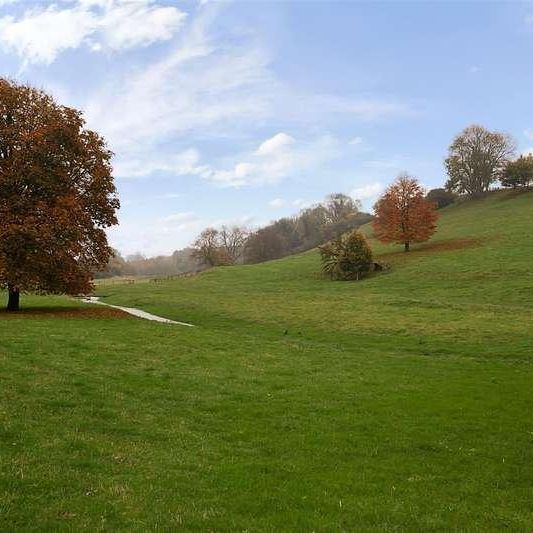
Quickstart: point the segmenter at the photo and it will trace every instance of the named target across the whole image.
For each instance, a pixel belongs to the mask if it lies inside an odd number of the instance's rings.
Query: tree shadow
[[[425,243],[413,246],[409,252],[399,251],[389,252],[378,255],[379,259],[397,257],[404,257],[404,258],[448,251],[453,251],[477,247],[483,245],[483,240],[474,238],[466,238],[462,239],[452,239]]]
[[[88,304],[86,308],[82,307],[69,306],[61,307],[24,307],[19,310],[14,312],[3,309],[0,310],[0,319],[11,318],[52,318],[75,319],[121,318],[126,318],[129,316],[120,310],[101,306],[91,306]]]

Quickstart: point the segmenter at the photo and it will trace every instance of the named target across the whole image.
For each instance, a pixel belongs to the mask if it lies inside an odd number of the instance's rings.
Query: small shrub
[[[354,230],[332,241],[327,243],[319,248],[322,260],[322,270],[333,279],[340,280],[358,280],[372,270],[374,265],[372,256],[372,252],[364,236],[356,230]]]

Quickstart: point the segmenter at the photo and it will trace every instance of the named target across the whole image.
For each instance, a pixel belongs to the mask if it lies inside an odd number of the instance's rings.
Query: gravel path
[[[133,316],[148,320],[164,323],[172,324],[190,327],[194,327],[194,325],[187,323],[175,321],[148,313],[139,309],[119,306],[108,304],[100,301],[99,297],[93,296],[81,298],[81,302],[87,303],[103,305],[109,307],[120,310]]]

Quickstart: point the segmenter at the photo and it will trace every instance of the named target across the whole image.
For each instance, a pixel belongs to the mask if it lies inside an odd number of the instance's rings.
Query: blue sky
[[[471,122],[513,134],[520,152],[533,149],[533,4],[510,2],[322,2],[318,1],[220,2],[189,0],[0,0],[0,63],[3,75],[39,86],[55,95],[60,102],[83,109],[89,126],[103,134],[114,152],[115,179],[121,196],[120,225],[109,232],[111,243],[123,253],[165,254],[189,244],[205,226],[238,223],[253,227],[295,212],[333,192],[346,192],[360,199],[369,210],[379,193],[401,170],[414,174],[428,187],[440,186],[445,180],[442,162],[452,137]]]

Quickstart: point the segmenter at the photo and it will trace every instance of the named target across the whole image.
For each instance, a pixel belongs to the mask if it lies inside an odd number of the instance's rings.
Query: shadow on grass
[[[533,192],[533,187],[519,187],[517,188],[505,189],[501,191],[500,195],[497,199],[501,202],[512,200],[516,198]]]
[[[483,239],[468,238],[463,239],[455,239],[425,243],[411,248],[410,252],[405,252],[401,250],[378,255],[380,259],[386,258],[399,257],[407,258],[448,251],[454,251],[482,246],[483,242]]]
[[[35,307],[23,308],[18,311],[14,312],[3,309],[0,310],[0,319],[13,318],[46,318],[79,319],[114,318],[128,318],[127,314],[119,310],[105,307],[88,306],[86,308],[78,307]]]

